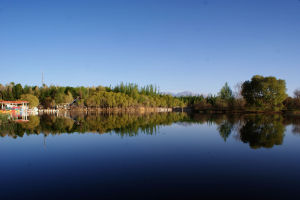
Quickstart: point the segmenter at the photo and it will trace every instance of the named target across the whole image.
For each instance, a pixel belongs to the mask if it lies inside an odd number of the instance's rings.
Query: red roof
[[[29,103],[28,101],[19,101],[21,100],[17,101],[8,101],[0,100],[0,103],[6,103],[7,104],[12,103],[16,104]]]

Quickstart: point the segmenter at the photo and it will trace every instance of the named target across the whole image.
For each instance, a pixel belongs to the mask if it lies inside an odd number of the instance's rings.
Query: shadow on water
[[[185,125],[202,124],[215,125],[221,138],[226,142],[231,135],[238,140],[249,145],[252,149],[263,148],[271,148],[277,145],[281,145],[283,142],[287,125],[292,125],[292,132],[296,135],[300,135],[300,116],[266,115],[250,114],[246,115],[238,114],[240,115],[206,114],[199,114],[189,115],[186,113],[160,113],[138,114],[116,114],[86,115],[82,113],[77,113],[67,117],[63,116],[46,115],[38,116],[31,116],[28,122],[22,123],[18,123],[2,119],[2,123],[0,123],[0,137],[8,136],[14,138],[24,137],[24,135],[43,134],[44,136],[77,133],[98,133],[96,134],[113,133],[117,134],[122,137],[127,136],[137,136],[140,134],[146,134],[150,135],[157,134],[161,126],[168,126],[174,123],[180,123]]]

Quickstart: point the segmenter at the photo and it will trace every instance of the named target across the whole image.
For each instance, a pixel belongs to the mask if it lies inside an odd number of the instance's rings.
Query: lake
[[[229,115],[213,114],[215,115],[175,113],[85,115],[81,113],[69,114],[62,116],[47,115],[37,116],[30,116],[28,122],[0,120],[0,199],[169,199],[210,199],[214,198],[227,199],[296,199],[300,196],[298,190],[300,186],[300,116],[266,115]]]

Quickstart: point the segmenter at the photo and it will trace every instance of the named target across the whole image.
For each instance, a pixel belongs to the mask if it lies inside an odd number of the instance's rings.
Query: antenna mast
[[[42,86],[44,86],[44,73],[42,71]]]

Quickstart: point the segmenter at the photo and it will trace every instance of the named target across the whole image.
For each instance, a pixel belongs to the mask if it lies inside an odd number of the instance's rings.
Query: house
[[[28,110],[28,106],[29,102],[27,101],[8,101],[0,100],[0,110],[5,111],[21,111],[23,112]]]

